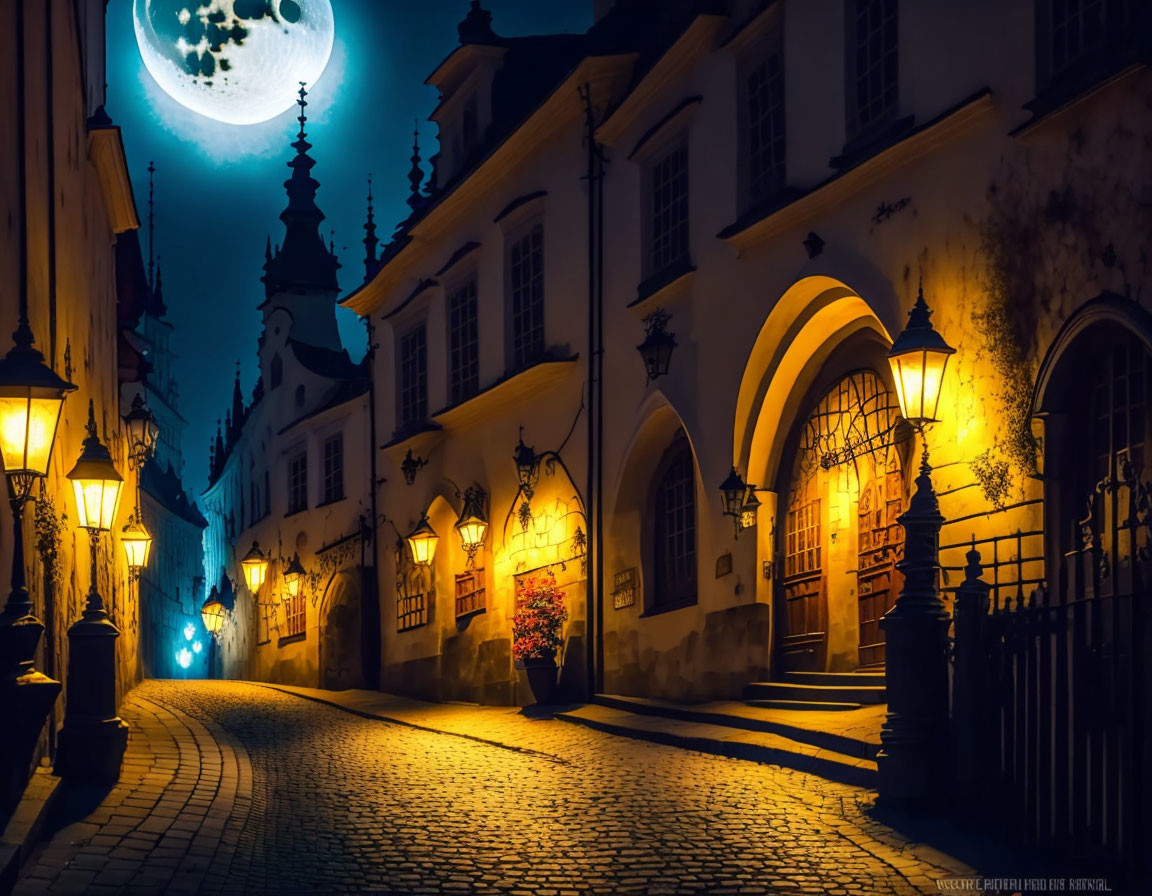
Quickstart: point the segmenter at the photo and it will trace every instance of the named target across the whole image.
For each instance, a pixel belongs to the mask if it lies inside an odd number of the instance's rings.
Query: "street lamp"
[[[519,486],[530,502],[534,493],[534,489],[539,479],[539,460],[533,448],[524,444],[522,437],[522,426],[521,433],[514,451],[513,459],[516,466]]]
[[[97,550],[100,534],[112,528],[124,483],[112,460],[111,455],[98,436],[93,403],[90,398],[87,432],[81,455],[68,475],[73,484],[76,501],[78,524],[89,531],[91,558],[90,584],[85,611],[69,630],[68,698],[56,765],[58,775],[80,779],[116,780],[127,741],[127,727],[117,714],[116,659],[115,649],[119,631],[109,618],[98,590]]]
[[[297,552],[287,565],[284,572],[284,580],[287,591],[290,597],[295,598],[299,595],[301,584],[305,571],[301,563]]]
[[[134,513],[121,531],[121,543],[124,548],[130,573],[137,578],[147,564],[153,539]]]
[[[153,453],[159,433],[159,427],[152,413],[147,407],[142,393],[137,393],[133,399],[130,411],[124,418],[129,437],[129,457],[134,466],[141,467]]]
[[[254,541],[249,551],[241,561],[241,566],[248,589],[254,595],[258,592],[266,578],[268,563],[267,557],[260,550],[258,541]]]
[[[407,538],[408,543],[414,563],[418,565],[431,565],[438,542],[439,537],[428,521],[427,516],[423,515],[420,521]]]
[[[719,486],[724,498],[724,513],[737,519],[741,516],[746,500],[746,496],[748,489],[746,484],[733,465],[728,475]]]
[[[486,493],[478,487],[471,487],[465,490],[463,508],[455,526],[460,538],[462,547],[468,556],[466,569],[471,570],[475,568],[475,555],[482,548],[488,524],[484,507]]]
[[[930,319],[932,312],[924,299],[922,285],[905,327],[895,340],[888,355],[902,415],[911,424],[920,428],[927,423],[935,422],[944,374],[948,360],[955,351],[932,326]]]
[[[213,637],[217,636],[223,626],[225,615],[225,609],[217,594],[216,588],[214,586],[212,591],[202,606],[201,611],[201,617],[205,628]]]
[[[646,333],[644,341],[636,347],[644,363],[648,381],[652,381],[668,373],[671,355],[677,344],[674,334],[667,330],[667,325],[671,315],[662,309],[656,309],[644,318]]]

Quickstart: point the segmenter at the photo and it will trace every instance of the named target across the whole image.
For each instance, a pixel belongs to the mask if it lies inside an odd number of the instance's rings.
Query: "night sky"
[[[142,224],[142,245],[147,253],[148,162],[156,164],[156,251],[161,257],[165,299],[173,325],[181,412],[189,423],[184,436],[185,481],[195,497],[206,484],[209,440],[230,402],[236,361],[240,360],[243,391],[249,396],[257,376],[256,345],[260,330],[261,277],[266,236],[278,243],[285,232],[278,216],[287,201],[283,187],[297,123],[295,108],[259,125],[228,125],[200,116],[164,94],[145,67],[137,45],[132,19],[132,0],[111,0],[108,9],[108,114],[122,127]],[[408,210],[405,203],[414,118],[419,120],[422,157],[435,152],[435,126],[427,121],[438,94],[422,81],[458,43],[456,26],[468,10],[468,0],[332,0],[336,41],[327,67],[309,95],[308,137],[320,187],[317,202],[327,217],[321,228],[327,239],[331,230],[341,262],[340,285],[344,295],[362,282],[366,176],[373,173],[378,236],[385,241]],[[591,0],[542,3],[537,0],[487,0],[495,31],[503,36],[585,30],[591,23]],[[363,356],[365,340],[362,322],[354,313],[338,309],[341,333],[354,361]]]

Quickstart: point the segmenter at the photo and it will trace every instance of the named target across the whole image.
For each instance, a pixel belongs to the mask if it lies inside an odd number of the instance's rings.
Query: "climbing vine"
[[[59,586],[62,580],[62,572],[60,566],[60,551],[65,523],[67,518],[66,514],[57,515],[54,503],[41,482],[40,493],[35,503],[34,518],[37,551],[43,564],[45,580],[55,586]]]

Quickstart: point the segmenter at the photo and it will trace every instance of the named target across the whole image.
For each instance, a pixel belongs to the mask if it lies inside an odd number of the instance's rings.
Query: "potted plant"
[[[518,601],[513,620],[513,656],[524,663],[532,693],[538,704],[548,705],[555,702],[557,679],[556,655],[562,644],[562,629],[568,615],[564,603],[564,593],[557,588],[554,576],[550,574],[541,578],[532,578],[528,580]]]

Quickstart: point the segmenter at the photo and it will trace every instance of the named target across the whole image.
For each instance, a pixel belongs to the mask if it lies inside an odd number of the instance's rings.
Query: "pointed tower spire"
[[[244,401],[241,388],[240,375],[241,363],[237,360],[232,400],[231,419],[232,423],[230,437],[233,442],[238,438],[244,415]]]
[[[369,172],[367,180],[368,185],[366,222],[364,226],[365,234],[363,241],[365,248],[365,281],[371,278],[377,261],[376,250],[379,242],[377,238],[374,217],[372,186],[372,176]]]
[[[411,157],[411,167],[408,177],[410,184],[410,195],[407,200],[408,205],[415,211],[421,203],[420,186],[423,179],[423,172],[420,166],[419,137],[418,120],[414,119],[413,146],[413,153]]]
[[[158,320],[164,317],[167,313],[167,309],[163,298],[162,269],[161,265],[162,257],[158,255],[156,260],[155,281],[151,291],[151,300],[147,309],[149,314]]]
[[[221,429],[221,422],[218,417],[217,424],[217,429],[214,450],[216,472],[218,473],[223,463],[224,457],[224,442]]]
[[[324,243],[318,229],[325,217],[314,201],[319,184],[311,175],[315,162],[307,153],[313,147],[306,138],[307,107],[305,83],[301,82],[297,103],[300,109],[298,132],[292,146],[297,153],[287,164],[292,173],[284,183],[289,202],[280,217],[287,228],[283,244],[266,263],[266,272],[263,278],[268,296],[284,289],[339,291],[336,274],[339,264],[333,252]]]
[[[148,212],[148,236],[149,242],[148,283],[150,291],[155,289],[154,268],[154,175],[155,169],[154,162],[150,161],[148,169],[149,177]]]

